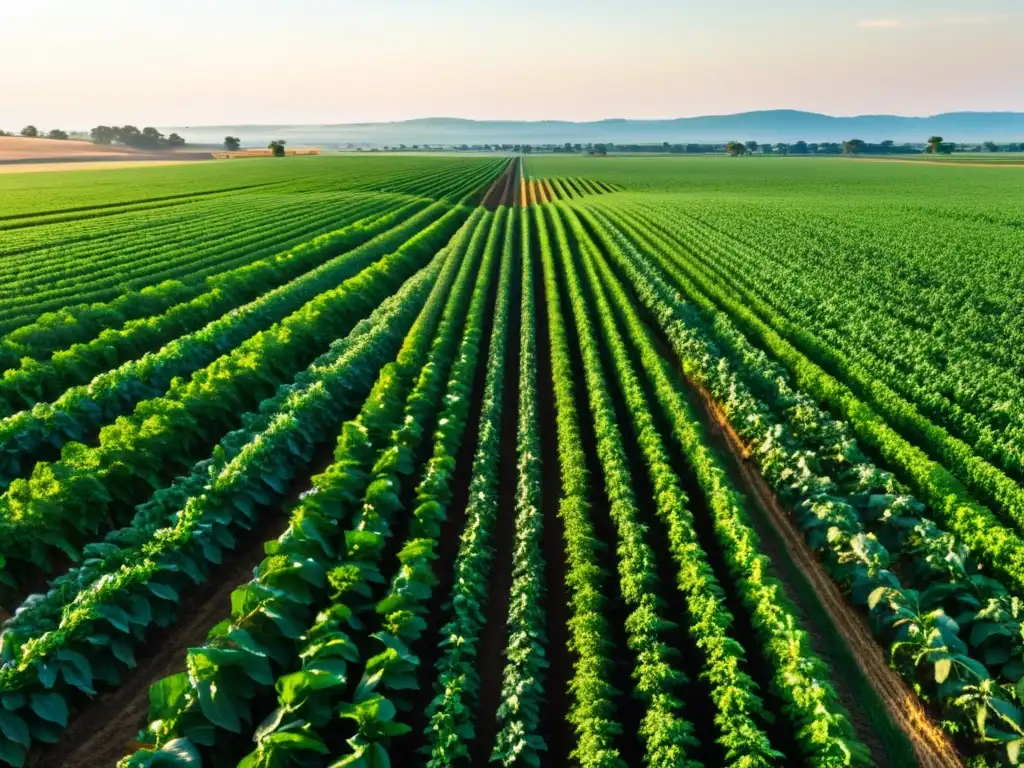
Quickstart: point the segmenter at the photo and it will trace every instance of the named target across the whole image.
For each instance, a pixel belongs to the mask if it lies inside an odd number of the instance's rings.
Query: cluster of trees
[[[995,142],[988,141],[983,143],[978,151],[982,149],[987,152],[999,152],[1003,151],[1010,152],[1024,152],[1024,143],[1010,143],[1004,146],[997,145]]]
[[[416,151],[421,149],[425,150],[456,151],[503,151],[530,154],[535,150],[534,145],[522,144],[481,144],[471,145],[467,144],[446,146],[447,145],[414,144],[410,148]],[[407,151],[410,147],[406,143],[393,146],[385,145],[382,151]],[[551,150],[554,145],[547,145],[541,148]],[[381,151],[376,148],[371,148],[370,151]],[[356,147],[357,151],[361,151],[362,147]]]
[[[42,138],[58,140],[67,140],[69,136],[68,132],[58,129],[53,129],[47,132],[39,129],[33,125],[29,125],[20,130],[20,136],[28,138]],[[0,130],[0,137],[9,136],[14,136],[15,134]]]
[[[497,144],[469,145],[463,144],[456,148],[461,151],[507,151],[528,154],[532,153],[533,149],[533,145],[521,144]],[[403,150],[406,145],[400,145]]]
[[[225,150],[230,151],[235,151],[239,150],[241,146],[241,142],[240,138],[232,136],[226,136],[223,143]]]
[[[666,142],[659,144],[628,144],[586,145],[587,150],[592,152],[595,147],[604,147],[621,152],[651,152],[677,154],[690,154],[726,152],[732,155],[760,154],[799,155],[825,155],[858,154],[882,155],[917,154],[921,152],[922,144],[897,144],[891,140],[871,144],[857,138],[842,142],[809,143],[805,141],[772,144],[755,141],[731,141],[725,144],[673,144]],[[941,137],[932,137],[925,145],[925,151],[931,153],[946,154],[956,151],[1018,152],[1024,150],[1024,143],[1013,143],[998,145],[992,141],[970,145],[947,142]],[[551,151],[560,152],[569,150],[555,146]]]
[[[896,145],[894,141],[889,140],[878,143],[869,143],[859,139],[853,139],[840,143],[808,143],[801,141],[792,144],[780,143],[773,145],[749,141],[745,142],[729,141],[724,148],[727,153],[734,156],[749,154],[831,154],[858,155],[915,154],[920,153],[920,144],[916,145],[906,144]],[[949,142],[939,136],[932,136],[926,142],[924,152],[930,154],[950,154],[956,151],[985,151],[990,152],[1007,151],[1011,152],[1024,151],[1024,144],[1012,143],[1002,146],[990,141],[971,146]],[[673,147],[664,151],[674,151]]]
[[[91,139],[94,143],[103,145],[118,144],[138,149],[149,149],[154,150],[180,147],[185,145],[185,140],[175,132],[165,137],[158,129],[151,127],[145,127],[141,130],[132,125],[118,126],[101,126],[94,127],[90,132]]]
[[[276,140],[269,143],[268,147],[274,157],[284,157],[286,154],[286,148],[285,150],[286,140]]]
[[[869,143],[859,139],[852,139],[839,143],[834,142],[812,143],[801,141],[790,143],[762,144],[755,141],[739,142],[729,142],[725,147],[725,151],[732,155],[755,154],[803,155],[878,154],[910,154],[920,152],[910,144],[898,145],[890,140],[879,143]]]

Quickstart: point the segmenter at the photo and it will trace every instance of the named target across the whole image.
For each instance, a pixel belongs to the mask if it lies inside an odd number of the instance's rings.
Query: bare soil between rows
[[[498,725],[496,714],[501,702],[507,633],[508,615],[513,577],[513,556],[516,528],[516,493],[518,477],[517,433],[519,393],[520,311],[519,259],[513,256],[513,275],[506,332],[505,367],[500,428],[498,492],[498,506],[491,546],[494,554],[490,575],[489,594],[485,611],[485,623],[481,630],[476,668],[479,680],[479,714],[476,729],[476,737],[470,745],[472,765],[486,764],[495,741]]]
[[[505,169],[492,183],[486,192],[480,204],[488,210],[494,211],[502,205],[509,206],[515,206],[518,188],[518,177],[520,162],[516,158],[508,163]]]

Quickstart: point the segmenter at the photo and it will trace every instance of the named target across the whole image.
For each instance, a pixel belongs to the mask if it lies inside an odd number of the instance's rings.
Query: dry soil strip
[[[921,768],[964,768],[954,746],[928,715],[915,695],[887,663],[880,647],[871,634],[864,620],[854,612],[829,576],[825,572],[764,479],[749,460],[750,452],[728,422],[727,418],[705,389],[688,380],[699,394],[702,407],[709,422],[720,430],[738,468],[745,494],[767,512],[793,563],[814,588],[823,607],[848,644],[865,680],[871,685],[888,711],[890,717],[907,735]]]
[[[130,168],[192,164],[205,161],[187,160],[112,160],[108,161],[51,162],[8,164],[0,164],[0,174],[11,174],[45,172],[60,172],[84,170],[118,170]]]

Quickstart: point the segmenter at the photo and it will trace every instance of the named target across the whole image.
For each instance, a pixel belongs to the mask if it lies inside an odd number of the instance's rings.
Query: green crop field
[[[1024,169],[818,158],[394,155],[253,160],[0,178],[0,766],[318,768],[503,765],[602,768],[1018,765],[1024,740]]]

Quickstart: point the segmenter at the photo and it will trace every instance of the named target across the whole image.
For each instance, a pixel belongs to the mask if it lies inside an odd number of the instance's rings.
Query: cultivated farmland
[[[126,170],[0,177],[0,765],[288,768],[447,766],[970,766],[1018,764],[1024,728],[1024,170],[778,158],[475,157],[454,155],[297,158]]]

